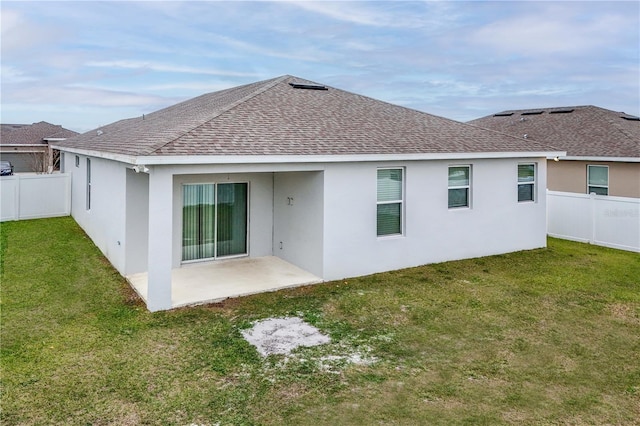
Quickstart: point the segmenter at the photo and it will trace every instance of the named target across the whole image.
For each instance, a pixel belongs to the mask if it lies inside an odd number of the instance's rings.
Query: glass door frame
[[[183,255],[181,255],[181,264],[187,264],[208,261],[222,260],[245,257],[249,256],[249,250],[250,208],[250,181],[225,181],[223,182],[191,182],[181,184],[181,206],[180,210],[181,218],[180,230],[181,232],[180,245],[181,254],[184,248],[183,244],[184,234],[184,190],[185,186],[204,185],[214,185],[214,190],[214,253],[213,257],[202,258],[186,260],[182,259]],[[246,184],[246,208],[245,253],[227,255],[223,256],[218,256],[218,242],[217,238],[218,234],[218,190],[218,184]]]

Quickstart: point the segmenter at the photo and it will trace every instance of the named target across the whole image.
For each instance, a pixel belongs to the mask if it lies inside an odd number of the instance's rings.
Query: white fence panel
[[[71,210],[71,174],[57,173],[55,174],[16,174],[12,176],[3,176],[0,180],[0,221],[16,220],[63,216],[69,215]]]
[[[592,194],[583,194],[552,191],[547,191],[547,231],[550,236],[632,251],[640,252],[640,199],[634,198],[603,196]]]
[[[17,200],[19,180],[16,175],[12,176],[0,177],[0,221],[12,220],[16,220],[18,216],[18,204]]]

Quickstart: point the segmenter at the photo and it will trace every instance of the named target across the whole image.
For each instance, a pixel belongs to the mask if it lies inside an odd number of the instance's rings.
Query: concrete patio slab
[[[172,308],[217,302],[230,298],[243,296],[322,282],[322,279],[275,256],[220,260],[182,265],[182,268],[172,269]],[[147,301],[148,273],[139,273],[125,277],[143,300]]]

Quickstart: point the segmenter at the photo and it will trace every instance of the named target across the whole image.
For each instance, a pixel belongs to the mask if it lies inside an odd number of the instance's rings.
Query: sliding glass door
[[[216,257],[229,256],[243,254],[247,253],[247,183],[216,184],[216,208]]]
[[[183,185],[183,227],[182,260],[191,260],[209,258],[215,258],[215,185],[211,184],[205,185]]]
[[[222,183],[220,184],[191,184],[183,186],[183,207],[182,260],[184,261],[232,256],[247,254],[247,224],[248,220],[247,197],[248,183]]]

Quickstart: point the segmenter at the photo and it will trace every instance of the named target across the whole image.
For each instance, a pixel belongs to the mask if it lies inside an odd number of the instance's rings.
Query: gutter
[[[72,153],[107,159],[134,165],[174,165],[219,164],[275,164],[298,163],[334,163],[357,162],[402,161],[437,160],[490,159],[523,158],[539,157],[552,158],[566,155],[566,151],[541,151],[507,152],[452,153],[387,154],[322,155],[200,155],[178,156],[137,156],[63,147],[54,145],[53,148]]]
[[[51,148],[56,149],[62,152],[67,152],[75,154],[99,158],[107,159],[115,161],[134,165],[139,164],[136,159],[137,157],[134,155],[129,155],[105,152],[101,151],[90,150],[73,148],[52,144],[51,143]]]
[[[589,161],[612,162],[625,162],[640,163],[640,157],[612,157],[590,156],[560,156],[560,160],[581,161]]]
[[[48,145],[46,144],[41,143],[37,144],[0,144],[0,147],[48,147]]]

